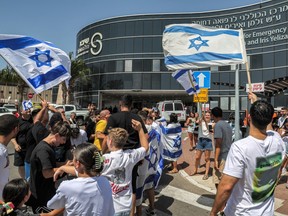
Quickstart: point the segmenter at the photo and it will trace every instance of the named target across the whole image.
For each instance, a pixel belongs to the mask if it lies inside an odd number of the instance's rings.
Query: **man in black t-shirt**
[[[136,114],[132,113],[131,112],[132,100],[132,96],[130,95],[123,95],[120,101],[120,112],[115,113],[111,115],[108,119],[107,125],[104,134],[107,135],[110,128],[115,128],[119,127],[124,129],[128,132],[129,136],[127,141],[123,148],[123,150],[130,149],[135,149],[140,147],[140,142],[139,138],[138,131],[137,131],[133,129],[131,120],[133,119],[138,121],[141,122],[144,132],[147,136],[147,140],[148,139],[147,130],[144,123],[141,118],[141,117]],[[132,172],[132,189],[133,193],[132,202],[131,214],[134,215],[134,213],[136,202],[136,184],[138,165],[135,165]],[[102,145],[102,150],[104,153],[107,148],[106,139],[104,139]]]
[[[27,146],[26,135],[33,123],[32,122],[31,113],[30,115],[30,110],[24,111],[26,110],[22,110],[21,112],[21,116],[19,118],[19,131],[15,139],[12,139],[11,141],[14,146],[15,151],[14,156],[14,166],[18,167],[18,171],[21,178],[25,178],[24,160],[26,155],[27,150]]]
[[[32,153],[30,160],[31,167],[30,178],[30,182],[29,180],[32,195],[27,204],[31,206],[34,212],[37,212],[37,209],[42,209],[46,206],[48,201],[55,195],[56,191],[55,184],[53,180],[53,177],[56,170],[56,159],[55,154],[53,148],[66,143],[66,139],[70,137],[70,125],[66,122],[60,121],[53,126],[49,135],[39,143],[36,146]]]

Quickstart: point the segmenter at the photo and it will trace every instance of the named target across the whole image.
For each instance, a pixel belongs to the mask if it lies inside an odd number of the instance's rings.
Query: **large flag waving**
[[[70,78],[70,72],[71,62],[69,56],[63,51],[51,43],[43,41],[30,37],[26,36],[12,35],[0,35],[0,54],[13,68],[21,77],[36,93],[40,93],[45,90],[49,89],[57,85],[63,81]]]
[[[171,70],[201,68],[209,66],[216,66],[236,64],[243,64],[247,62],[246,52],[243,34],[243,30],[220,29],[198,25],[199,24],[174,24],[166,26],[163,35],[162,43],[165,57],[165,63],[167,68]]]
[[[173,73],[172,72],[172,77],[178,81],[182,86],[188,94],[188,95],[192,95],[200,92],[200,89],[198,83],[197,83],[192,71],[190,70],[179,70]],[[188,72],[189,73],[191,74],[191,79],[193,82],[193,86],[190,80]]]

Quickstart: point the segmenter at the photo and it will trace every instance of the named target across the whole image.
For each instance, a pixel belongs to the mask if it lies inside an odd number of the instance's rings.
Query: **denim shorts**
[[[208,138],[206,138],[200,137],[198,142],[196,146],[196,150],[200,150],[203,151],[207,150],[212,151],[213,149],[212,144],[212,140]]]

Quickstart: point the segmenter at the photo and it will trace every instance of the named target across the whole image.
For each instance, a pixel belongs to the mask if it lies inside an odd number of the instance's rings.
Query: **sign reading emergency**
[[[208,102],[208,89],[206,88],[200,88],[200,93],[199,91],[198,96],[197,98],[196,94],[194,94],[193,101],[193,102],[197,103],[196,102],[204,103]]]
[[[264,92],[265,87],[264,86],[264,82],[262,83],[251,83],[252,92]],[[248,94],[249,90],[249,84],[246,84],[246,91]]]

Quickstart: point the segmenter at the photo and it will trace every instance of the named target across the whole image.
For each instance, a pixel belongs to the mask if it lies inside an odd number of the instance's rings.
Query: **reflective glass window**
[[[116,49],[117,53],[124,53],[125,51],[125,44],[124,40],[126,39],[118,39],[117,42],[117,48]]]
[[[152,76],[151,80],[152,88],[153,89],[160,89],[161,87],[161,74],[157,73],[153,73]]]
[[[171,74],[161,74],[161,89],[170,89],[170,80]]]
[[[134,38],[134,53],[142,53],[143,47],[143,39],[141,38]]]
[[[123,72],[124,65],[124,61],[123,60],[119,60],[117,61],[116,62],[116,72]]]
[[[144,34],[147,35],[152,35],[153,33],[153,21],[149,20],[142,21],[144,22]]]
[[[125,40],[125,52],[128,53],[133,53],[133,39],[132,38],[123,39]]]
[[[152,60],[150,59],[144,59],[143,62],[143,71],[150,72],[152,69]]]
[[[144,38],[143,41],[143,52],[151,52],[152,48],[153,42],[152,38]]]
[[[143,21],[136,21],[134,22],[135,28],[135,35],[143,35]]]
[[[250,56],[250,68],[253,69],[262,68],[263,62],[263,58],[262,54],[258,54]]]
[[[134,34],[134,22],[126,22],[126,36],[133,36]]]
[[[156,59],[158,60],[153,60],[153,66],[152,71],[160,71],[160,60]]]
[[[142,74],[140,73],[134,73],[136,74],[132,74],[133,82],[133,89],[141,89],[142,87]]]
[[[141,59],[134,59],[133,62],[132,71],[135,72],[143,71],[143,60]]]
[[[125,60],[125,72],[132,72],[132,60]]]
[[[149,73],[145,73],[143,74],[142,85],[143,89],[151,89],[151,83],[152,85],[151,79],[152,75]]]

